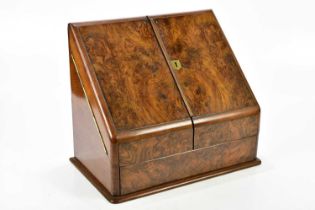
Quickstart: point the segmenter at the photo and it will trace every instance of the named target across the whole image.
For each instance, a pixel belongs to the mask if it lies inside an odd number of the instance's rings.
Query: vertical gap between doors
[[[187,101],[183,91],[180,87],[179,82],[174,71],[173,70],[171,63],[171,60],[167,52],[163,42],[158,31],[158,29],[156,25],[155,24],[154,19],[149,17],[150,16],[146,16],[147,20],[150,24],[153,31],[158,44],[162,52],[164,58],[168,66],[174,81],[182,99],[186,110],[187,110],[188,113],[191,121],[192,127],[192,148],[194,151],[194,146],[195,130],[195,126],[193,120],[193,113]]]

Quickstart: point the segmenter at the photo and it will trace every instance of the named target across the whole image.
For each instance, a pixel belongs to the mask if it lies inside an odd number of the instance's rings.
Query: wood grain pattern
[[[110,156],[116,154],[110,150],[111,146],[111,142],[116,134],[112,120],[109,114],[108,108],[102,96],[103,95],[97,81],[96,76],[94,71],[91,71],[91,65],[85,61],[89,59],[86,53],[83,49],[81,40],[78,37],[78,29],[69,24],[68,27],[69,52],[71,61],[72,63],[72,57],[75,61],[77,68],[77,70],[80,75],[81,82],[85,85],[85,90],[91,109],[100,129],[102,135],[107,136],[109,141],[104,141],[106,146],[109,151]],[[115,162],[115,156],[110,158]]]
[[[257,158],[251,161],[246,162],[227,167],[212,171],[181,179],[170,182],[164,183],[157,186],[124,195],[112,195],[84,165],[76,158],[74,157],[69,159],[75,166],[95,187],[108,201],[114,204],[124,202],[153,194],[160,192],[178,187],[200,181],[233,172],[255,166],[260,165],[261,161]]]
[[[121,166],[134,164],[149,160],[171,155],[174,154],[188,151],[193,149],[193,133],[191,128],[183,130],[175,131],[171,131],[166,134],[155,136],[147,139],[143,139],[139,141],[135,141],[119,144],[119,161]]]
[[[215,17],[211,11],[206,11],[192,14],[152,17],[154,23],[165,47],[170,60],[180,60],[183,68],[174,72],[185,97],[187,106],[189,106],[193,116],[199,116],[220,113],[256,105],[258,105],[245,79],[230,47]]]
[[[92,25],[80,27],[80,32],[94,68],[115,125],[117,130],[127,130],[140,128],[152,125],[156,125],[184,119],[189,119],[189,116],[163,56],[161,52],[149,22],[145,19],[141,19],[131,21]]]
[[[83,23],[69,24],[69,46],[70,52],[77,64],[79,75],[74,71],[74,64],[70,60],[75,158],[70,159],[86,177],[112,202],[120,202],[185,184],[259,164],[261,163],[256,157],[260,116],[260,108],[212,11],[204,11],[182,14]],[[182,67],[179,71],[170,67],[170,60],[180,60]],[[107,156],[100,137],[104,139],[104,144],[108,150]],[[86,89],[87,98],[85,98],[82,86]],[[94,125],[93,116],[94,116],[98,126]]]
[[[238,141],[234,141],[220,144],[215,146],[192,151],[168,157],[150,161],[139,164],[128,166],[120,167],[121,194],[126,194],[168,182],[203,173],[236,164],[249,161],[254,160],[256,156],[257,136],[249,137]]]
[[[214,124],[195,125],[195,129],[196,135],[195,134],[194,144],[195,148],[199,148],[212,146],[223,142],[242,139],[249,136],[253,136],[258,134],[259,117],[260,116],[256,115],[247,117],[244,118],[227,121]]]

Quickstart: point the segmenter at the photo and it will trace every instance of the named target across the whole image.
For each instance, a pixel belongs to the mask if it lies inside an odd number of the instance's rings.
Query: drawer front
[[[121,194],[126,194],[158,185],[164,183],[192,176],[218,169],[253,160],[256,156],[257,140],[257,135],[240,140],[223,143],[212,147],[204,148],[155,160],[149,161],[134,165],[120,167]]]
[[[195,135],[194,146],[196,149],[200,148],[213,146],[220,143],[229,141],[238,140],[249,136],[253,136],[258,134],[259,120],[259,115],[254,115],[248,117],[227,121],[222,122],[213,124],[209,124],[195,125]]]
[[[191,151],[193,148],[193,135],[192,128],[187,128],[175,131],[170,131],[165,134],[130,142],[122,143],[119,146],[119,158],[120,166],[131,165],[158,158],[173,155],[177,153],[182,153],[187,151]]]

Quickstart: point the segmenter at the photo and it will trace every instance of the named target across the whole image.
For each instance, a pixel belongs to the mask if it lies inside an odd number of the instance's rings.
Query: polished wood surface
[[[158,185],[162,183],[168,182],[206,172],[230,166],[236,164],[249,161],[254,160],[256,156],[257,136],[253,136],[240,140],[219,144],[215,146],[192,151],[155,160],[149,161],[134,165],[120,167],[121,194],[125,194]]]
[[[114,195],[119,194],[119,189],[117,181],[118,168],[115,165],[115,161],[110,160],[104,149],[103,143],[100,137],[96,127],[93,120],[93,116],[88,103],[87,99],[85,97],[83,88],[77,73],[72,59],[70,59],[70,65],[72,97],[73,134],[74,144],[74,154],[77,159],[88,168],[100,182]]]
[[[237,140],[250,136],[257,135],[258,133],[258,129],[259,119],[257,115],[251,116],[239,119],[208,125],[199,126],[195,126],[196,135],[194,141],[194,147],[199,148],[211,146],[224,142],[228,141]]]
[[[165,56],[169,63],[173,60],[179,60],[181,64],[181,69],[170,68],[194,124],[194,148],[200,148],[210,146],[223,141],[231,141],[257,134],[260,116],[260,108],[226,39],[212,11],[200,11],[200,12],[158,16],[150,17],[151,23],[162,48]],[[248,117],[256,113],[256,117]],[[217,121],[222,121],[218,125]]]
[[[207,179],[241,170],[251,167],[256,166],[261,164],[261,160],[257,158],[251,161],[246,162],[223,168],[216,170],[211,171],[193,176],[161,184],[157,186],[124,195],[112,195],[85,166],[76,158],[70,158],[71,163],[75,166],[106,199],[110,202],[116,204],[150,195],[182,186],[189,184]]]
[[[191,110],[192,117],[220,113],[257,105],[257,103],[244,77],[232,51],[212,11],[205,11],[196,13],[171,15],[151,17],[153,23],[166,49],[169,60],[180,60],[182,67],[180,70],[172,70],[177,78],[178,84],[182,91],[186,100],[186,104]]]
[[[166,134],[155,136],[147,139],[143,139],[139,141],[135,141],[124,143],[119,144],[119,161],[121,166],[127,165],[131,165],[145,161],[155,159],[175,154],[193,150],[193,134],[192,129],[186,129],[179,131],[171,131]]]
[[[93,66],[115,125],[117,130],[127,130],[140,128],[185,119],[190,119],[180,95],[153,33],[150,23],[145,18],[143,19],[122,22],[118,22],[85,26],[80,27],[79,30]]]
[[[97,188],[102,194],[112,202],[121,202],[185,184],[259,164],[261,162],[256,158],[260,118],[260,108],[212,11],[207,10],[196,12],[148,17],[69,24],[69,43],[72,96],[74,140],[74,158],[70,159],[78,168]],[[172,65],[174,59],[179,61],[182,67],[176,70]]]
[[[112,147],[111,142],[115,142],[116,131],[111,117],[109,113],[107,104],[106,104],[101,90],[94,71],[92,69],[92,65],[88,61],[88,55],[79,36],[78,29],[69,23],[68,28],[69,53],[70,55],[70,64],[75,61],[77,69],[76,69],[80,76],[81,83],[84,84],[85,90],[93,116],[94,116],[99,128],[104,141],[103,141],[109,153],[110,158],[117,163],[118,159],[116,157],[115,151],[116,147]],[[115,148],[112,152],[111,148]]]

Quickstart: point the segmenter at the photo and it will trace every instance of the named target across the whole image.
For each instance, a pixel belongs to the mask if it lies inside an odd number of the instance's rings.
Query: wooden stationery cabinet
[[[68,30],[69,40],[74,140],[74,157],[70,160],[110,202],[121,202],[175,187],[260,164],[260,160],[256,158],[260,115],[260,108],[212,11],[208,10],[196,12],[115,20],[78,23],[69,24]]]

